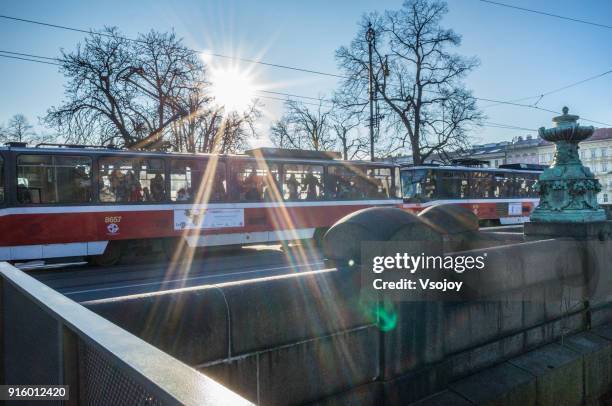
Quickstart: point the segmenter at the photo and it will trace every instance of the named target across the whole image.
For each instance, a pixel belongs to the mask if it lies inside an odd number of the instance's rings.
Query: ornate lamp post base
[[[588,168],[583,166],[578,153],[578,143],[590,137],[595,129],[591,126],[581,126],[577,124],[578,116],[568,114],[569,108],[563,107],[563,115],[553,118],[554,127],[546,129],[542,126],[539,130],[540,137],[548,141],[555,143],[556,147],[553,164],[541,174],[537,186],[540,197],[540,203],[529,218],[533,222],[564,222],[577,223],[605,221],[606,217],[605,211],[597,204],[597,193],[602,190],[599,182]]]

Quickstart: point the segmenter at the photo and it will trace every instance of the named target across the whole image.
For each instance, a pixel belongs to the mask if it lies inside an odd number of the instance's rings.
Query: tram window
[[[323,166],[292,164],[285,164],[283,176],[283,200],[318,200],[323,199],[324,195],[323,190]]]
[[[393,184],[391,189],[392,197],[399,199],[403,198],[402,197],[401,189],[401,180],[400,169],[399,167],[395,167],[393,171]]]
[[[392,175],[391,168],[367,168],[367,175],[368,185],[367,192],[367,197],[372,198],[390,198],[393,194]]]
[[[4,181],[5,183],[4,174],[4,161],[2,157],[0,157],[0,203],[4,202]]]
[[[278,165],[273,164],[267,165],[262,162],[252,162],[247,161],[243,162],[234,162],[231,167],[230,189],[232,200],[239,201],[261,201],[278,200],[280,194],[279,189],[279,176]]]
[[[433,171],[424,169],[417,169],[415,170],[406,170],[401,172],[402,190],[404,198],[407,202],[421,202],[428,201],[434,198],[436,194],[436,175]]]
[[[362,173],[360,168],[356,167],[342,166],[329,166],[327,176],[325,183],[328,196],[332,199],[362,199],[367,197],[368,183],[367,177]]]
[[[468,197],[468,173],[463,171],[443,171],[437,171],[438,185],[436,197],[441,198],[455,199],[459,198],[462,199]]]
[[[522,192],[521,196],[528,197],[536,197],[537,193],[535,191],[535,184],[538,178],[539,177],[535,174],[531,173],[526,173],[524,176],[524,189]]]
[[[515,187],[516,195],[513,197],[526,197],[528,194],[528,183],[526,177],[521,174],[517,174],[515,178]]]
[[[507,174],[501,173],[495,173],[493,176],[493,196],[496,198],[500,198],[511,197],[512,187],[511,185],[512,179],[507,176]]]
[[[192,160],[178,159],[171,162],[170,181],[170,197],[172,201],[203,202],[217,202],[225,200],[227,187],[225,167],[225,164],[217,159],[203,160]]]
[[[19,155],[17,162],[17,199],[19,203],[26,204],[80,203],[91,202],[91,161],[90,157],[43,155]]]
[[[131,203],[144,202],[160,202],[165,200],[165,192],[164,163],[162,159],[127,157],[99,158],[99,197],[101,202],[127,202]]]
[[[470,182],[470,198],[489,198],[493,197],[494,193],[494,181],[493,174],[489,172],[477,171],[471,173]]]

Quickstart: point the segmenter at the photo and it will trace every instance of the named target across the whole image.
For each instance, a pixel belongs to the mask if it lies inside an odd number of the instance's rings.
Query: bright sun
[[[241,112],[247,110],[255,97],[255,88],[251,77],[245,72],[234,67],[222,69],[212,69],[211,74],[211,87],[212,95],[215,99],[216,103],[225,107],[226,111]]]

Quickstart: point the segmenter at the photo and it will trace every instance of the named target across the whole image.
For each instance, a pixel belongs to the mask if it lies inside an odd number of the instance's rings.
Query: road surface
[[[280,275],[300,272],[321,270],[326,268],[319,251],[305,249],[299,246],[284,250],[278,245],[267,245],[221,250],[197,256],[190,260],[186,258],[174,264],[159,258],[152,258],[148,260],[138,260],[110,267],[74,266],[57,266],[53,269],[35,270],[28,271],[32,276],[75,301],[79,302],[180,288]]]

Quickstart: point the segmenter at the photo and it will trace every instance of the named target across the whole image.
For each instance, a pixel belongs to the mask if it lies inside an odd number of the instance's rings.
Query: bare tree
[[[301,148],[310,149],[318,151],[329,151],[335,147],[335,141],[330,132],[331,128],[330,115],[330,108],[326,106],[325,100],[321,97],[314,108],[310,108],[306,104],[294,100],[290,100],[285,103],[285,113],[281,119],[272,125],[271,130],[273,142],[278,146],[293,148]]]
[[[300,141],[302,140],[293,133],[293,129],[289,120],[285,114],[281,119],[273,123],[270,129],[270,137],[273,144],[280,148],[299,149],[301,148]]]
[[[173,149],[177,151],[215,153],[234,153],[244,149],[248,143],[248,139],[256,137],[255,123],[261,116],[258,100],[253,101],[244,111],[227,111],[224,107],[216,105],[212,98],[208,96],[202,87],[195,87],[189,94],[186,100],[182,101],[189,114],[173,122],[171,140]]]
[[[15,114],[8,122],[6,130],[6,136],[12,141],[23,142],[27,142],[31,137],[35,135],[33,128],[26,116],[22,114]]]
[[[136,142],[139,123],[130,114],[130,105],[135,101],[136,93],[122,77],[132,65],[133,58],[130,42],[122,37],[116,28],[106,28],[102,32],[106,36],[92,35],[86,39],[83,45],[79,44],[74,52],[69,53],[62,50],[62,65],[60,69],[68,81],[65,87],[65,102],[60,106],[50,108],[44,120],[48,125],[55,128],[66,136],[69,141],[81,143],[105,143],[113,140],[120,145],[130,145]]]
[[[368,141],[359,133],[360,127],[363,125],[361,112],[346,108],[340,104],[336,104],[331,112],[330,117],[331,127],[334,133],[341,151],[343,160],[351,160],[367,153]]]
[[[38,133],[34,131],[32,126],[26,116],[22,114],[14,114],[9,120],[6,127],[0,127],[0,141],[4,143],[7,142],[23,142],[32,144],[36,144],[44,142],[49,142],[54,138],[50,135],[42,133]]]
[[[131,41],[123,37],[116,28],[105,28],[102,35],[93,34],[73,52],[63,52],[61,69],[68,81],[66,88],[66,100],[62,106],[50,108],[45,119],[46,123],[62,132],[71,140],[81,142],[113,142],[129,148],[156,149],[165,148],[163,138],[170,132],[172,122],[189,114],[187,106],[181,104],[182,96],[203,83],[200,78],[205,71],[196,54],[183,46],[173,33],[158,33],[153,31],[139,37],[137,41]]]
[[[461,37],[452,30],[442,28],[440,23],[447,10],[446,3],[433,0],[407,0],[400,10],[386,12],[382,15],[374,13],[363,18],[360,31],[349,47],[340,47],[336,53],[337,59],[348,77],[342,85],[343,91],[354,96],[354,107],[367,104],[369,66],[368,61],[368,44],[365,38],[365,33],[370,23],[376,35],[373,45],[373,74],[374,86],[386,114],[385,129],[393,135],[393,144],[389,152],[394,152],[410,149],[415,164],[420,164],[433,154],[438,154],[464,146],[468,143],[467,135],[469,128],[479,124],[483,117],[476,105],[476,101],[460,81],[479,64],[476,58],[465,58],[450,52],[448,48],[460,46]]]
[[[133,66],[129,67],[124,77],[126,81],[137,89],[141,103],[132,103],[129,110],[138,118],[142,137],[133,147],[141,148],[162,147],[165,135],[170,133],[172,123],[189,115],[191,106],[184,102],[206,85],[204,78],[205,70],[196,53],[184,46],[174,33],[161,33],[153,31],[139,37],[139,41],[133,43],[133,51],[134,59]],[[210,99],[204,98],[202,104]]]

